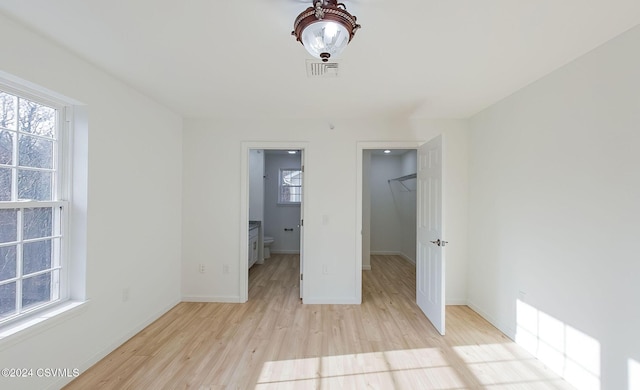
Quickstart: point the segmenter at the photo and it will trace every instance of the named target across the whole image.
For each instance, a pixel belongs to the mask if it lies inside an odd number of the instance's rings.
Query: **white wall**
[[[3,339],[0,343],[0,366],[34,368],[78,368],[82,371],[116,347],[178,302],[180,298],[181,166],[181,120],[178,116],[68,52],[0,15],[0,36],[12,38],[3,42],[0,60],[0,70],[42,86],[86,104],[89,112],[88,161],[77,160],[79,170],[88,169],[88,209],[75,212],[86,212],[87,221],[86,280],[88,304],[73,317],[21,339]],[[58,388],[70,379],[40,378],[35,377],[14,379],[0,378],[0,388],[23,389]],[[129,301],[122,302],[122,290],[129,288]]]
[[[397,155],[383,155],[374,154],[371,156],[370,179],[371,205],[371,219],[370,223],[371,235],[371,244],[370,249],[372,254],[400,254],[402,249],[402,228],[401,209],[402,197],[400,193],[401,185],[397,182],[391,182],[387,180],[401,176],[401,157]]]
[[[370,188],[371,150],[363,150],[362,185],[362,265],[362,270],[371,270],[371,253],[370,249],[371,241],[371,193]]]
[[[371,203],[371,254],[397,254],[415,264],[416,258],[416,180],[412,179],[402,182],[390,180],[416,172],[416,150],[410,150],[401,155],[397,154],[384,155],[376,154],[372,155],[369,175]]]
[[[401,216],[401,227],[402,231],[401,242],[401,253],[410,261],[416,263],[416,238],[417,216],[416,205],[417,207],[417,194],[416,179],[405,180],[404,184],[410,190],[406,191],[402,188],[398,195],[399,199],[399,212]],[[416,174],[417,168],[417,150],[409,150],[401,156],[401,176]]]
[[[265,212],[264,207],[265,183],[264,185],[265,165],[265,154],[263,150],[253,149],[249,151],[249,190],[249,220],[256,221],[263,221]]]
[[[527,337],[539,356],[546,354],[571,368],[578,364],[591,370],[603,389],[627,389],[627,366],[640,358],[640,327],[638,238],[640,234],[640,131],[640,27],[637,27],[484,111],[472,119],[470,132],[469,299],[471,304],[511,337]],[[580,334],[586,342],[571,351],[567,334]],[[527,317],[533,318],[533,326],[526,325]]]
[[[369,174],[371,205],[371,220],[370,224],[371,234],[371,242],[370,249],[373,254],[399,254],[409,261],[415,263],[416,259],[416,180],[412,179],[402,182],[389,180],[416,172],[416,151],[412,150],[401,154],[382,155],[378,154],[372,154]]]
[[[210,120],[200,119],[186,120],[184,133],[183,252],[183,298],[192,300],[236,301],[240,299],[240,244],[241,203],[239,197],[241,185],[242,142],[259,141],[276,143],[281,140],[306,143],[305,190],[305,250],[305,303],[357,303],[359,295],[356,285],[361,270],[355,254],[362,249],[356,247],[356,225],[362,224],[356,220],[360,212],[356,201],[358,141],[385,141],[427,140],[442,132],[466,138],[466,126],[463,121],[434,121],[425,119],[410,123],[405,120],[373,118],[365,120],[348,119],[336,120],[334,130],[323,120],[297,120],[293,118],[240,118]],[[449,154],[450,158],[466,169],[466,150],[451,142],[455,146]],[[465,285],[466,271],[454,268],[447,276]],[[238,161],[237,170],[214,168],[228,165],[230,161]],[[448,294],[457,298],[466,298],[466,292],[461,289]],[[199,263],[203,263],[210,272],[203,274],[197,272]],[[465,263],[464,257],[451,256],[451,262]],[[466,233],[466,220],[456,227]],[[466,206],[451,202],[450,207],[459,207],[466,210]],[[225,183],[226,191],[220,191],[218,183]],[[229,267],[229,274],[222,274],[225,265]]]
[[[276,152],[266,151],[265,168],[266,173],[265,186],[265,231],[265,235],[273,237],[275,240],[271,247],[271,253],[300,253],[300,229],[298,226],[300,222],[300,205],[286,205],[278,204],[278,188],[279,169],[301,168],[301,161],[300,154],[292,155]],[[283,229],[293,229],[293,231],[286,231]]]
[[[411,150],[401,155],[401,174],[404,175],[416,174],[417,168],[417,151]]]

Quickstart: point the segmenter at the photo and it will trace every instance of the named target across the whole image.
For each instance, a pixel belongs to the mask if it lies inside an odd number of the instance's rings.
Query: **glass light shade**
[[[350,37],[349,31],[342,24],[329,20],[321,20],[308,25],[302,32],[301,37],[303,45],[310,54],[316,58],[327,60],[321,54],[326,53],[333,57],[339,55],[349,43]]]

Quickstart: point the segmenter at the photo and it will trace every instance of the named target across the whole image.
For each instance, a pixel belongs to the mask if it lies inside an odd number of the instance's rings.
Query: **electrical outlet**
[[[322,269],[322,271],[324,275],[328,275],[329,273],[329,268],[327,264],[323,264]]]
[[[203,264],[199,264],[199,272],[202,274],[206,273],[205,272],[205,265]]]

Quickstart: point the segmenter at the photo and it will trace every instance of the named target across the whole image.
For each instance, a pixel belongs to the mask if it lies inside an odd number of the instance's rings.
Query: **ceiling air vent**
[[[318,62],[310,60],[307,60],[307,74],[309,78],[332,78],[338,76],[339,63],[323,62]]]

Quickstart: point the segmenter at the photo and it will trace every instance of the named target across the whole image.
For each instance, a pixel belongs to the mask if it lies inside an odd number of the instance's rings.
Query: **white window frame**
[[[291,201],[282,199],[283,188],[300,188],[302,192],[302,190],[302,181],[300,185],[288,185],[284,182],[283,177],[283,172],[288,171],[298,171],[302,175],[302,168],[280,168],[278,178],[278,194],[277,198],[278,200],[278,204],[283,205],[300,205],[302,201]],[[302,199],[302,194],[301,192],[300,196]]]
[[[21,282],[24,276],[20,273],[14,278],[1,282],[5,284],[16,281],[16,314],[0,318],[0,329],[18,322],[28,319],[69,300],[70,295],[68,245],[69,219],[69,200],[71,185],[71,130],[72,106],[65,102],[26,86],[18,85],[10,81],[0,78],[0,90],[18,97],[29,100],[56,110],[56,134],[54,139],[53,158],[53,166],[54,178],[52,182],[52,199],[44,201],[33,200],[23,201],[17,200],[17,175],[13,175],[12,201],[0,201],[0,209],[18,209],[18,233],[17,242],[11,242],[19,248],[28,240],[23,240],[21,215],[25,209],[36,208],[53,208],[52,220],[53,234],[51,238],[57,240],[58,245],[52,245],[52,267],[46,270],[38,271],[44,273],[57,268],[57,278],[52,275],[50,300],[24,309],[21,307],[22,299]],[[18,156],[15,145],[12,164],[3,166],[18,169]],[[21,263],[22,259],[21,249],[17,249],[16,261]],[[16,127],[14,146],[18,141],[19,129]],[[16,112],[16,121],[18,121],[18,112]],[[53,289],[56,283],[58,288]],[[21,265],[18,270],[23,270]],[[28,275],[33,276],[37,272]]]

